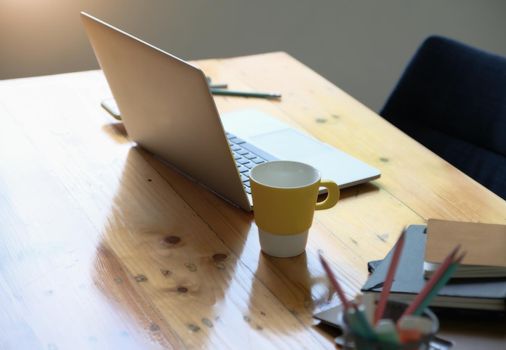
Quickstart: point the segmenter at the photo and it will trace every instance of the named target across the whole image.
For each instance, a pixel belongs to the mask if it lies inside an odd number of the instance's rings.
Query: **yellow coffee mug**
[[[338,185],[331,181],[321,180],[319,171],[310,165],[292,161],[272,161],[255,166],[250,173],[250,179],[253,201],[253,207],[256,223],[258,227],[261,249],[270,256],[285,257],[300,255],[305,249],[309,228],[311,227],[315,210],[331,208],[338,202],[340,193]],[[328,195],[323,201],[317,202],[320,186],[326,188]]]

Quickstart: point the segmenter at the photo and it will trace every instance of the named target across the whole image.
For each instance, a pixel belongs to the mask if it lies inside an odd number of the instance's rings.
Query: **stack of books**
[[[502,311],[506,311],[506,226],[500,225],[456,222],[430,219],[427,225],[413,225],[408,227],[405,237],[404,247],[390,292],[390,300],[409,302],[418,294],[425,284],[427,279],[439,265],[451,249],[460,244],[460,250],[466,252],[465,257],[448,284],[440,290],[438,294],[431,302],[430,307],[438,307]],[[362,293],[372,293],[378,298],[382,290],[393,254],[395,246],[382,261],[376,264],[368,264],[374,270],[362,289]]]
[[[461,246],[461,250],[466,252],[466,256],[453,275],[453,278],[476,278],[480,279],[485,278],[506,278],[506,225],[474,223],[458,222],[432,219],[428,221],[427,230],[427,240],[424,265],[424,274],[426,278],[429,278],[443,260],[447,251],[458,242]]]

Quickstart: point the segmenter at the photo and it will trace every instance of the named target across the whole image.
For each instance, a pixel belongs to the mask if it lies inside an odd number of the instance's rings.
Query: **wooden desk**
[[[341,203],[331,210],[317,212],[306,254],[292,259],[276,259],[261,255],[253,216],[233,207],[183,177],[125,139],[125,130],[100,107],[100,100],[111,95],[100,71],[85,72],[0,82],[0,345],[1,349],[156,348],[250,348],[259,349],[334,348],[331,336],[316,326],[311,314],[338,302],[328,286],[316,254],[323,249],[351,298],[367,278],[366,261],[382,258],[393,245],[404,224],[422,223],[430,217],[506,224],[506,202],[443,161],[332,84],[282,52],[238,58],[197,62],[215,82],[227,82],[232,88],[282,92],[282,102],[240,98],[216,97],[221,112],[253,106],[303,129],[382,170],[382,179],[343,191]],[[466,334],[459,333],[459,327],[447,327],[446,337],[458,340],[458,349],[505,347],[504,327],[483,327],[467,322]]]

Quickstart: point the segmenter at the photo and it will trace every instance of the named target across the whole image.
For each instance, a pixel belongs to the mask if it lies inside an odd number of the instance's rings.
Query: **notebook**
[[[447,253],[458,244],[462,245],[460,250],[466,252],[464,259],[453,275],[454,278],[489,278],[506,277],[506,225],[461,222],[433,219],[429,219],[427,225],[427,242],[425,254],[424,272],[426,277],[430,277],[444,259]]]
[[[324,178],[335,181],[341,188],[369,181],[379,177],[380,173],[377,169],[308,135],[261,112],[253,110],[237,111],[235,116],[222,123],[213,98],[210,93],[206,77],[200,69],[182,60],[85,13],[81,13],[81,18],[98,61],[105,75],[129,137],[142,147],[153,153],[169,165],[230,202],[246,210],[252,210],[252,201],[239,170],[242,165],[235,160],[224,130],[224,123],[230,133],[245,141],[244,148],[248,145],[269,155],[274,159],[298,160],[315,166]],[[247,178],[248,170],[242,174]]]
[[[435,307],[485,310],[506,311],[506,280],[461,280],[457,282],[451,282],[445,286],[433,300],[430,306]],[[426,282],[423,269],[427,236],[425,225],[410,225],[406,233],[404,247],[392,286],[390,298],[395,301],[408,302],[421,290]],[[361,289],[362,293],[374,293],[377,298],[381,291],[393,253],[393,248],[374,271]]]

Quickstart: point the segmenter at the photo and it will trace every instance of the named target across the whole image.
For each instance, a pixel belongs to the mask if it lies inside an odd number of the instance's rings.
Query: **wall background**
[[[307,1],[285,0],[102,0],[0,0],[0,79],[93,69],[98,67],[79,20],[79,11],[84,10],[149,42],[183,58],[190,59],[233,56],[280,50],[286,51],[376,111],[380,109],[399,77],[407,62],[423,39],[431,34],[442,34],[490,51],[506,56],[506,0],[424,0],[317,0]]]

